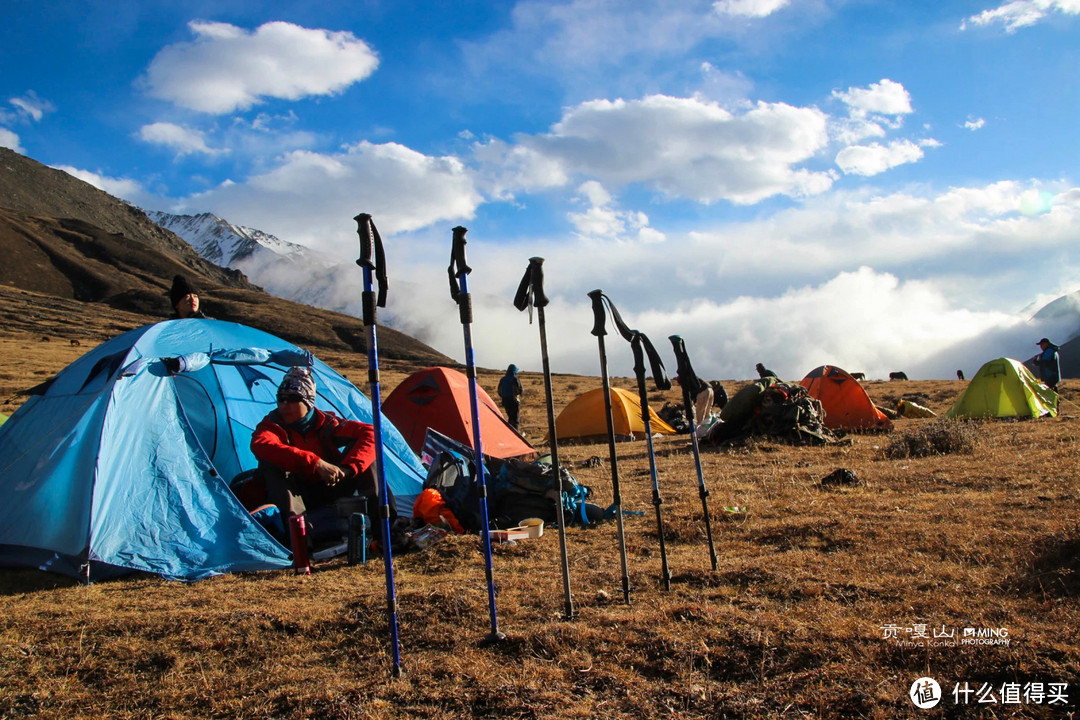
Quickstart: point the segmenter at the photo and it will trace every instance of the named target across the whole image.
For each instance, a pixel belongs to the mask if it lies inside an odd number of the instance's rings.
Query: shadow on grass
[[[1076,526],[1068,530],[1036,540],[1032,548],[1031,558],[1026,566],[1017,575],[1013,584],[1016,589],[1024,593],[1060,598],[1080,598],[1080,526]]]

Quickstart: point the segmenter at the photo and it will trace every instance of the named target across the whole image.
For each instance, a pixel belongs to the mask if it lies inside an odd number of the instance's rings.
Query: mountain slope
[[[150,322],[172,315],[167,296],[174,274],[184,274],[199,288],[204,311],[212,317],[257,327],[302,346],[366,352],[365,330],[359,318],[277,298],[252,285],[240,271],[222,268],[198,256],[194,249],[176,235],[156,225],[141,212],[75,178],[5,150],[0,153],[0,227],[0,286],[82,302],[85,311],[70,317],[69,330],[77,332],[82,317],[104,313],[98,303],[136,314]],[[409,336],[380,326],[380,355],[427,364],[454,364],[453,360]],[[34,323],[33,309],[25,322]]]
[[[354,264],[279,238],[261,230],[235,225],[210,213],[195,215],[178,215],[150,210],[148,217],[185,240],[205,259],[242,272],[254,282],[276,296],[326,309],[359,316],[361,312],[362,275]],[[384,316],[382,322],[390,319]]]

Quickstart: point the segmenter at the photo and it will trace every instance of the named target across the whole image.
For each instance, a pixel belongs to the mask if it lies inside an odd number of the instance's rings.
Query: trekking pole
[[[552,469],[560,489],[557,503],[557,519],[559,534],[562,572],[564,589],[564,615],[566,620],[573,619],[574,611],[570,583],[562,492],[562,480],[556,432],[552,386],[546,334],[545,308],[549,301],[543,290],[543,258],[534,257],[529,259],[529,265],[522,279],[514,300],[515,307],[520,311],[530,308],[530,323],[532,307],[537,309],[542,362],[545,384],[549,439],[552,461]]]
[[[702,504],[710,557],[713,571],[718,570],[718,559],[714,544],[707,498],[710,494],[706,487],[703,473],[691,395],[691,388],[697,384],[698,378],[692,367],[683,339],[678,335],[673,335],[668,337],[672,344],[677,362],[677,376],[683,392],[684,405],[689,422],[693,453],[697,475],[699,494]]]
[[[599,289],[587,293],[591,299],[594,316],[594,326],[591,332],[598,340],[601,374],[609,448],[609,460],[611,467],[613,495],[613,505],[615,509],[617,524],[617,533],[621,563],[621,577],[624,601],[630,604],[630,589],[622,503],[612,410],[610,382],[608,372],[607,357],[604,338],[607,333],[605,325],[606,317],[603,291]]]
[[[379,378],[376,320],[376,307],[385,307],[387,284],[384,253],[381,239],[370,214],[362,213],[354,217],[358,224],[361,253],[356,262],[363,270],[364,288],[362,295],[363,321],[365,325],[373,424],[375,437],[375,467],[380,508],[388,619],[390,630],[393,662],[392,675],[399,678],[402,674],[392,551],[390,539],[390,516],[389,493],[385,474]],[[377,299],[373,287],[373,275],[379,281],[379,291]]]
[[[669,390],[671,385],[658,355],[646,336],[641,332],[634,330],[631,345],[635,361],[634,369],[637,379],[642,419],[646,435],[653,492],[653,502],[656,512],[657,530],[659,538],[662,568],[662,578],[665,590],[671,590],[671,577],[668,564],[661,507],[662,503],[660,492],[651,427],[650,413],[647,396],[644,355],[648,354],[653,370],[653,377],[656,387],[661,390]]]
[[[463,328],[467,376],[469,383],[474,452],[481,513],[481,532],[485,558],[485,567],[488,590],[491,631],[485,640],[490,643],[504,640],[506,635],[498,630],[492,555],[487,500],[487,493],[479,417],[478,393],[471,332],[472,314],[471,300],[467,278],[472,269],[467,265],[465,249],[467,228],[458,226],[453,229],[453,240],[450,264],[448,268],[451,297],[458,304],[460,320]]]

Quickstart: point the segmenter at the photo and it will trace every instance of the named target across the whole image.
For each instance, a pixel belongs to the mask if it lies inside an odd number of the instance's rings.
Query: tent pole
[[[375,467],[377,482],[377,490],[381,504],[382,539],[388,619],[392,654],[392,675],[399,678],[402,674],[398,622],[398,608],[395,590],[393,559],[390,537],[390,504],[388,487],[385,474],[378,359],[376,306],[385,307],[386,283],[385,264],[381,239],[370,215],[362,212],[353,218],[357,221],[362,255],[355,261],[363,269],[364,285],[362,301],[368,360],[373,423],[375,438]],[[380,291],[377,299],[373,287],[373,274],[378,276]]]
[[[488,591],[491,630],[484,641],[488,643],[499,642],[507,637],[498,628],[496,601],[487,499],[487,493],[479,417],[478,393],[471,331],[472,315],[471,298],[468,287],[467,277],[471,271],[466,262],[465,244],[467,228],[458,226],[453,229],[453,239],[450,265],[448,269],[452,299],[459,305],[459,315],[463,330],[467,375],[470,391],[471,420],[473,427],[473,443],[481,513],[481,532],[485,558],[485,569]]]
[[[545,308],[549,302],[543,291],[543,258],[535,257],[529,259],[529,265],[523,277],[513,304],[520,311],[535,306],[537,310],[540,339],[542,364],[545,384],[549,442],[552,460],[552,469],[560,488],[559,499],[555,502],[560,544],[560,554],[564,594],[564,616],[568,621],[574,617],[574,611],[570,581],[564,511],[564,505],[562,499],[562,480],[554,411],[552,383],[546,333]]]

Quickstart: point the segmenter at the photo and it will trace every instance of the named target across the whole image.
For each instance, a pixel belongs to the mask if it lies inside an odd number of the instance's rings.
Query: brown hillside
[[[0,266],[0,288],[93,303],[69,311],[75,316],[106,313],[96,303],[141,316],[134,324],[158,321],[172,315],[167,296],[174,274],[185,274],[200,290],[203,310],[211,317],[246,324],[272,333],[302,346],[367,352],[363,323],[357,318],[273,297],[248,281],[241,272],[220,267],[199,258],[190,245],[150,221],[140,210],[125,204],[81,181],[0,147],[0,254],[6,259]],[[451,359],[409,336],[389,328],[380,328],[379,343],[383,355],[427,364],[452,363]],[[7,296],[2,313],[16,324],[24,311],[34,315],[33,305],[50,301],[27,294]],[[102,339],[102,329],[87,321],[63,329],[64,334]]]

